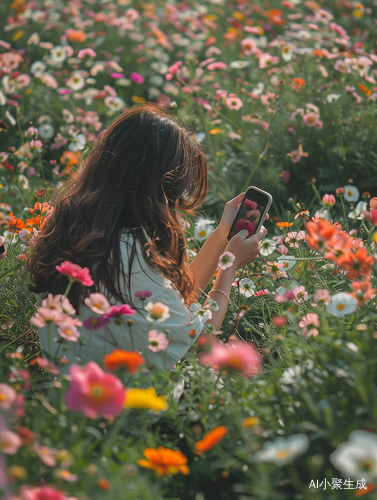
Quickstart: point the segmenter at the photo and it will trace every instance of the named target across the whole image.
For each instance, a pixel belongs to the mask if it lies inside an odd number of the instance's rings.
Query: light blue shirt
[[[148,321],[146,312],[138,312],[132,316],[121,316],[125,320],[132,318],[135,324],[131,327],[132,341],[128,326],[123,323],[119,325],[113,321],[97,330],[88,330],[83,326],[79,327],[80,339],[86,342],[83,346],[78,342],[65,341],[61,343],[55,341],[60,337],[54,324],[39,329],[42,354],[47,353],[54,358],[64,356],[72,363],[84,364],[91,360],[102,364],[103,356],[118,348],[129,351],[134,349],[140,352],[146,360],[148,365],[154,365],[159,369],[171,369],[176,362],[181,360],[203,329],[203,324],[199,316],[194,315],[186,306],[181,295],[162,274],[149,268],[144,258],[139,243],[137,249],[132,265],[130,285],[130,292],[135,304],[143,308],[142,302],[134,296],[135,292],[145,290],[152,292],[152,296],[144,302],[161,302],[169,308],[170,316],[164,322]],[[167,337],[169,341],[168,349],[154,353],[149,348],[148,333],[151,329],[162,333],[168,330]],[[127,235],[121,241],[121,248],[124,270],[128,270],[129,254],[133,236]],[[98,316],[82,303],[78,317],[82,321],[92,316]],[[110,304],[121,304],[110,300]]]

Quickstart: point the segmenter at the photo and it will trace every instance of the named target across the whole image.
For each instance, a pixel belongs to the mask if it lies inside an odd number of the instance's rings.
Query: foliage
[[[17,0],[0,4],[0,22],[3,32],[0,55],[1,150],[0,155],[0,222],[8,255],[0,254],[0,484],[6,498],[19,500],[120,498],[149,500],[346,499],[361,495],[374,498],[377,481],[376,328],[375,275],[377,213],[375,175],[376,158],[376,0],[364,3],[341,1],[204,2],[159,2],[76,0]],[[205,212],[208,219],[192,219],[187,238],[192,256],[202,245],[194,226],[209,236],[212,226],[208,218],[218,219],[224,202],[253,182],[273,193],[275,200],[259,260],[238,272],[220,337],[228,347],[255,345],[263,360],[262,371],[257,363],[250,379],[238,357],[218,367],[213,361],[219,342],[206,335],[200,337],[175,372],[150,370],[124,353],[93,367],[67,375],[68,368],[58,359],[41,358],[36,326],[37,302],[30,291],[25,261],[31,241],[52,208],[46,201],[80,164],[95,137],[125,106],[151,99],[174,110],[183,122],[193,127],[209,156],[211,189]],[[112,407],[112,415],[106,414],[106,404],[93,392],[83,406],[74,407],[67,394],[91,373],[98,387],[118,387],[117,399],[125,392],[124,408]],[[121,361],[129,365],[111,371]],[[89,410],[96,400],[95,417]]]

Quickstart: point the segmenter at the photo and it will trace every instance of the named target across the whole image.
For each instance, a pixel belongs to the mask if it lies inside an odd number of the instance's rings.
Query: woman
[[[68,283],[68,278],[57,271],[56,267],[66,260],[89,269],[95,285],[89,288],[75,282],[68,296],[82,322],[94,314],[83,302],[90,292],[102,292],[114,304],[128,303],[140,311],[130,319],[135,323],[129,328],[124,324],[105,324],[100,328],[81,329],[80,342],[68,342],[63,348],[50,340],[57,335],[46,326],[40,330],[42,350],[51,356],[64,355],[71,361],[102,360],[103,355],[118,347],[126,350],[135,349],[141,351],[150,363],[160,368],[169,368],[182,358],[203,328],[200,318],[188,309],[196,302],[216,270],[219,257],[226,250],[236,256],[232,267],[219,271],[210,296],[220,306],[208,322],[217,330],[221,327],[228,303],[228,298],[236,270],[255,260],[259,251],[259,241],[267,234],[265,229],[247,240],[248,232],[243,230],[227,242],[227,236],[243,194],[227,203],[219,225],[206,242],[192,263],[188,264],[186,246],[181,214],[191,213],[205,201],[208,189],[207,162],[204,154],[188,129],[178,125],[174,117],[151,103],[127,109],[98,138],[83,167],[56,197],[53,214],[49,217],[36,241],[29,264],[34,284],[34,291],[43,295],[64,293]],[[154,303],[160,302],[168,306],[170,316],[163,322],[151,322],[135,293],[144,290],[153,293],[148,300]],[[166,333],[170,344],[166,351],[151,352],[148,336],[150,328]]]

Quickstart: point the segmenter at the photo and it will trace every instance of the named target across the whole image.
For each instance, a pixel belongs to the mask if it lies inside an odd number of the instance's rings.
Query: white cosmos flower
[[[327,102],[331,103],[337,101],[342,95],[343,94],[339,94],[331,93],[333,94],[328,94],[326,98]]]
[[[331,297],[331,302],[327,307],[327,311],[331,314],[337,317],[343,316],[347,314],[351,314],[355,309],[357,305],[357,300],[352,296],[348,293],[344,292],[339,292]]]
[[[47,65],[44,62],[40,61],[36,61],[31,65],[30,70],[31,74],[42,73],[46,70]]]
[[[69,150],[74,152],[85,149],[84,148],[86,143],[86,138],[84,134],[78,134],[72,141],[68,147]]]
[[[73,90],[79,90],[85,86],[85,80],[81,74],[77,71],[76,71],[71,74],[71,75],[66,84],[69,87]]]
[[[48,123],[43,123],[45,124],[40,125],[38,129],[39,136],[43,139],[50,139],[54,134],[54,129],[52,125]]]
[[[260,245],[260,254],[264,256],[267,256],[271,254],[275,251],[276,247],[276,242],[270,239],[263,239]]]
[[[255,292],[255,288],[256,286],[254,282],[249,278],[242,278],[239,282],[239,292],[247,298],[252,296]]]
[[[265,86],[263,82],[259,82],[256,87],[252,90],[252,94],[257,95],[263,94],[262,93],[263,91]]]
[[[356,186],[351,185],[348,185],[344,186],[344,199],[349,202],[357,202],[359,199],[359,191],[356,187]]]
[[[198,218],[196,222],[195,223],[195,239],[198,241],[203,241],[207,239],[214,230],[214,221],[212,220],[207,219],[203,218]]]
[[[363,218],[362,213],[363,211],[367,211],[367,203],[364,201],[359,201],[356,206],[354,210],[353,210],[348,214],[348,218],[353,219],[361,219]]]
[[[340,470],[345,476],[357,479],[364,478],[368,482],[375,482],[377,475],[377,434],[363,430],[354,430],[349,436],[349,440],[340,444],[330,456],[330,460],[338,470]]]
[[[56,46],[51,49],[52,62],[56,64],[56,63],[60,63],[64,61],[67,57],[67,53],[66,52],[62,46]]]
[[[229,66],[234,69],[240,69],[245,68],[251,65],[251,61],[241,60],[235,60],[237,61],[232,61]]]
[[[297,434],[287,437],[289,438],[278,437],[272,442],[265,443],[262,449],[255,454],[256,459],[263,462],[272,462],[279,466],[281,466],[294,460],[298,456],[304,454],[307,450],[309,446],[309,438],[304,434]]]
[[[108,109],[112,112],[117,112],[121,110],[125,107],[125,101],[119,97],[117,96],[107,96],[104,101],[105,104]]]

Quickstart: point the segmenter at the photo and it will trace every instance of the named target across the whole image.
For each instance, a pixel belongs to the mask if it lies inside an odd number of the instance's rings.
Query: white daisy
[[[351,185],[348,185],[344,186],[344,199],[349,202],[357,202],[359,199],[359,191],[356,187],[356,186]]]
[[[207,219],[203,218],[199,218],[195,223],[195,239],[198,241],[203,241],[207,239],[214,230],[214,221],[212,220]]]
[[[255,284],[251,279],[247,278],[242,278],[239,282],[239,292],[247,298],[250,297],[255,294],[255,289],[256,285]]]
[[[331,297],[331,302],[327,307],[327,311],[331,314],[337,317],[343,316],[347,314],[351,314],[355,309],[357,305],[357,300],[352,296],[348,293],[344,292],[339,292]]]
[[[309,438],[304,434],[298,434],[287,437],[289,438],[278,437],[272,442],[265,443],[262,449],[258,451],[255,455],[256,460],[264,462],[271,462],[279,466],[281,466],[293,460],[298,456],[304,454],[307,450],[309,446]]]

